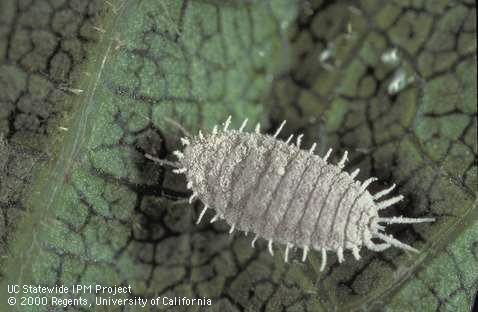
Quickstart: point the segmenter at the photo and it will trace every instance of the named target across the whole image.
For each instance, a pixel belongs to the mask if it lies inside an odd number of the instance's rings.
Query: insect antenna
[[[168,123],[172,125],[181,131],[183,135],[187,138],[191,138],[192,136],[183,126],[173,119],[166,116],[162,116],[161,118]],[[137,111],[135,111],[135,115],[136,114],[147,120],[151,122],[152,121],[151,118]]]
[[[192,136],[185,128],[176,121],[168,117],[164,116],[162,118],[167,122],[179,129],[187,138],[191,138]]]
[[[162,159],[160,159],[149,154],[145,154],[144,157],[155,162],[156,163],[160,164],[162,166],[169,166],[175,168],[179,168],[181,163],[169,161]]]
[[[180,130],[185,137],[180,138],[182,145],[190,145],[190,140],[189,140],[192,136],[185,128],[176,121],[168,117],[162,116],[163,120],[171,124]],[[175,168],[180,168],[176,169],[179,173],[183,173],[186,171],[179,167],[182,165],[178,162],[173,162],[158,158],[146,153],[144,156],[148,159],[153,161],[163,166],[169,166]],[[179,160],[183,157],[182,152],[178,151],[173,152]],[[147,120],[151,122],[151,119],[143,114],[138,112],[134,112],[137,114]],[[201,131],[199,134],[202,139]]]

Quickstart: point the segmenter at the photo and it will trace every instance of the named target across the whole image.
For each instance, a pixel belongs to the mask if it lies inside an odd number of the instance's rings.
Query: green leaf
[[[477,191],[476,72],[476,40],[468,36],[476,32],[474,11],[464,5],[455,5],[446,9],[437,3],[413,3],[405,5],[391,3],[382,7],[365,3],[359,6],[335,4],[325,8],[317,7],[312,19],[306,17],[292,37],[298,57],[291,76],[301,78],[300,83],[288,77],[276,82],[285,91],[275,96],[282,99],[279,117],[295,121],[289,131],[293,133],[309,122],[305,137],[314,138],[321,132],[322,154],[330,145],[338,149],[337,160],[343,150],[349,150],[351,157],[349,171],[360,168],[359,181],[375,175],[381,180],[371,191],[377,191],[397,182],[399,192],[405,195],[406,201],[386,210],[385,215],[435,216],[436,223],[386,227],[388,232],[420,249],[420,255],[408,255],[393,248],[379,255],[365,251],[360,262],[347,261],[343,265],[332,264],[326,273],[310,277],[326,310],[378,310],[399,311],[434,310],[469,311],[478,286],[478,260],[476,253],[478,214],[476,200]],[[327,38],[326,46],[316,38]],[[315,269],[321,264],[316,256]]]
[[[86,7],[67,9],[55,2],[51,6],[41,1],[22,7],[9,0],[4,6],[16,16],[53,11],[51,30],[32,35],[48,49],[56,43],[53,33],[69,38],[86,36],[94,38],[86,50],[71,48],[84,63],[74,62],[73,77],[62,77],[68,57],[55,54],[48,69],[50,75],[66,81],[68,95],[54,96],[55,90],[65,90],[65,84],[25,71],[26,63],[41,72],[43,61],[34,61],[41,53],[28,54],[28,39],[10,45],[0,76],[5,92],[0,98],[9,105],[0,124],[8,138],[48,151],[50,161],[39,164],[28,191],[18,201],[28,209],[9,231],[8,252],[2,260],[0,310],[8,310],[6,284],[79,285],[131,285],[130,298],[180,297],[213,299],[212,311],[279,311],[378,310],[398,311],[429,310],[468,311],[478,286],[478,244],[476,94],[476,25],[474,3],[453,5],[439,1],[378,4],[368,0],[359,4],[277,1],[118,1],[105,2],[99,18],[81,23]],[[165,158],[177,147],[181,131],[172,119],[192,134],[224,121],[231,114],[234,127],[249,117],[249,130],[260,120],[270,132],[283,118],[289,121],[282,137],[305,131],[306,147],[318,139],[320,156],[330,147],[334,147],[333,163],[347,149],[351,158],[346,170],[360,169],[359,181],[375,175],[381,180],[370,188],[375,192],[395,182],[406,200],[383,214],[436,217],[435,223],[386,227],[389,233],[420,250],[420,254],[408,254],[394,248],[381,253],[361,250],[362,259],[356,262],[349,252],[341,265],[331,253],[326,271],[320,272],[320,253],[311,252],[307,263],[299,263],[301,249],[291,253],[292,263],[284,264],[282,249],[271,258],[263,240],[252,250],[249,237],[228,235],[228,227],[223,222],[194,224],[202,206],[184,204],[176,199],[189,196],[182,178],[143,157],[146,153]],[[51,97],[53,110],[64,115],[19,136],[10,126],[23,94],[32,93],[39,102]],[[122,306],[97,306],[91,307],[71,307],[67,310],[123,311]],[[0,161],[2,193],[6,180],[3,172],[16,172]],[[199,311],[199,306],[175,306],[178,311]],[[28,113],[13,124],[34,116],[39,120],[42,112]],[[19,311],[47,311],[47,307],[33,306]],[[61,41],[61,49],[78,44],[73,40]],[[86,293],[81,296],[94,304],[95,294]],[[0,155],[12,154],[0,141]],[[14,38],[29,38],[27,33],[15,32]],[[132,305],[127,311],[145,310]]]

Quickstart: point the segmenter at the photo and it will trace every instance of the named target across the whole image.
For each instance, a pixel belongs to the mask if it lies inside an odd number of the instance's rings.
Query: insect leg
[[[178,150],[177,150],[173,152],[173,156],[174,154],[178,159],[182,159],[184,156],[182,152]]]
[[[180,198],[182,199],[178,199],[173,202],[173,205],[184,205],[189,204],[189,202],[187,198]]]
[[[188,138],[181,137],[183,138],[180,138],[181,143],[185,146],[190,145],[190,140],[189,142]]]
[[[178,169],[173,169],[172,172],[178,174],[184,173],[188,170],[185,168],[180,168]]]

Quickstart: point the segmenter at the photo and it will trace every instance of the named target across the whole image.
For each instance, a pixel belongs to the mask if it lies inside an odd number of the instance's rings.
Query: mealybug
[[[359,251],[364,246],[373,251],[383,251],[391,246],[410,251],[418,251],[385,233],[385,224],[433,222],[434,218],[379,217],[378,212],[402,200],[402,195],[378,202],[377,200],[390,193],[396,185],[372,195],[366,188],[377,178],[369,178],[362,183],[355,180],[359,170],[349,173],[343,170],[347,157],[347,151],[337,165],[327,163],[331,148],[323,158],[314,154],[315,144],[308,150],[300,149],[302,135],[298,136],[295,143],[291,144],[292,135],[284,142],[277,139],[285,120],[273,136],[261,134],[259,123],[253,133],[243,133],[247,118],[238,130],[228,130],[232,117],[228,117],[221,132],[216,125],[211,133],[180,138],[185,150],[174,152],[179,162],[169,162],[148,157],[161,163],[176,167],[175,173],[186,175],[188,189],[192,190],[191,202],[197,197],[205,205],[197,221],[198,224],[209,207],[217,212],[210,222],[223,218],[231,227],[230,234],[236,229],[256,234],[251,243],[253,247],[258,238],[268,239],[268,249],[273,255],[273,242],[285,244],[284,258],[287,263],[290,248],[295,246],[303,248],[302,261],[306,261],[307,253],[311,248],[322,252],[321,272],[325,268],[327,251],[336,251],[339,263],[344,261],[344,251],[348,248],[356,259],[360,259]],[[384,242],[378,243],[372,242],[373,237]]]

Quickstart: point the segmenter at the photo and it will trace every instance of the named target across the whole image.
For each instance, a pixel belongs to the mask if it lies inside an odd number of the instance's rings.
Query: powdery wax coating
[[[221,132],[215,127],[212,133],[182,139],[184,150],[174,152],[179,159],[178,168],[173,172],[186,174],[188,186],[193,192],[191,199],[199,198],[205,206],[198,220],[198,224],[208,208],[216,209],[216,214],[212,221],[222,218],[231,226],[231,233],[236,229],[257,234],[252,241],[252,246],[259,237],[269,241],[269,250],[273,255],[272,242],[286,244],[285,261],[287,261],[289,249],[295,246],[303,248],[303,262],[311,248],[322,252],[322,271],[326,266],[326,251],[336,251],[340,263],[344,258],[344,251],[350,249],[357,260],[360,258],[359,251],[363,246],[375,251],[381,251],[393,245],[399,248],[411,251],[417,250],[386,234],[384,226],[379,224],[432,222],[434,218],[407,218],[401,217],[379,218],[378,211],[394,204],[403,199],[402,195],[380,202],[376,201],[392,191],[395,185],[374,195],[370,194],[366,187],[377,178],[370,178],[362,183],[356,180],[358,169],[350,174],[343,169],[347,156],[347,151],[337,165],[327,163],[331,150],[322,158],[314,154],[315,145],[309,150],[300,149],[301,134],[293,144],[289,143],[291,137],[285,142],[276,138],[285,123],[285,120],[273,136],[259,133],[259,125],[253,133],[242,132],[247,120],[243,124],[239,130],[228,130],[230,116]],[[371,238],[382,239],[382,243],[374,243]]]

